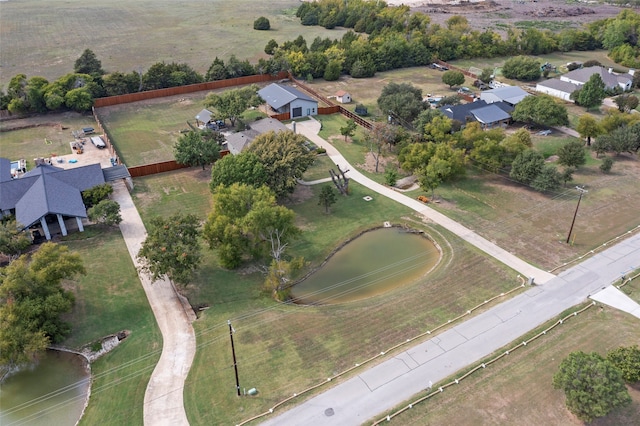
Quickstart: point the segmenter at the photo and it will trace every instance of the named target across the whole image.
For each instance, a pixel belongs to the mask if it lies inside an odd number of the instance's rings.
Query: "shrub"
[[[253,28],[256,30],[269,30],[270,28],[270,24],[269,20],[265,17],[262,16],[260,17],[254,21]]]
[[[602,162],[599,168],[604,173],[608,173],[611,171],[614,160],[610,157],[606,157],[604,158],[603,158]]]

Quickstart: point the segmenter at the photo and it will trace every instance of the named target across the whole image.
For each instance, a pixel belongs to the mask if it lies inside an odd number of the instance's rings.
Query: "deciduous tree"
[[[256,107],[260,105],[262,101],[257,94],[258,86],[252,85],[243,88],[228,90],[220,94],[214,93],[209,93],[205,100],[205,106],[215,108],[222,118],[230,120],[233,127],[237,119],[250,107]]]
[[[524,56],[518,56],[509,59],[505,62],[502,68],[502,74],[507,78],[515,79],[523,81],[533,81],[539,79],[541,75],[540,64],[538,60]]]
[[[212,169],[212,178],[210,184],[211,193],[216,193],[218,186],[230,186],[235,183],[250,185],[257,188],[267,183],[267,171],[256,154],[249,152],[243,152],[237,155],[227,155],[215,163]]]
[[[579,133],[581,137],[587,139],[587,146],[591,146],[591,138],[595,137],[602,134],[603,130],[596,119],[592,115],[584,114],[580,116],[576,129]]]
[[[544,167],[544,157],[538,152],[532,149],[527,149],[516,157],[512,164],[512,168],[510,174],[511,177],[516,180],[525,184],[530,184],[538,175]]]
[[[566,107],[557,103],[550,95],[527,96],[517,104],[512,114],[512,118],[517,121],[544,126],[563,126],[569,123]]]
[[[572,93],[571,97],[575,100],[577,104],[586,108],[593,108],[601,105],[603,100],[606,96],[605,85],[600,75],[598,74],[593,74],[585,84],[576,92]]]
[[[215,133],[208,130],[198,131],[192,130],[187,133],[180,136],[173,148],[175,159],[177,163],[192,166],[201,166],[204,171],[206,165],[211,164],[220,158],[220,147],[215,137],[206,141],[204,133]]]
[[[88,209],[88,217],[93,221],[109,226],[118,225],[122,220],[120,212],[120,205],[116,201],[110,200],[102,200],[96,205]]]
[[[377,101],[378,106],[385,115],[389,114],[401,120],[403,124],[413,122],[424,108],[422,100],[422,90],[408,83],[395,83],[391,82],[384,87]]]
[[[10,261],[12,261],[23,253],[31,244],[31,240],[25,231],[24,232],[13,217],[8,217],[1,221],[0,222],[0,253],[8,257]]]
[[[200,243],[198,238],[200,235],[199,220],[195,215],[178,213],[165,218],[157,217],[151,219],[148,229],[148,234],[137,256],[142,265],[141,270],[150,274],[153,282],[165,276],[177,284],[184,285],[189,284],[193,273],[198,267],[202,258]]]
[[[345,138],[345,143],[347,140],[347,138],[352,137],[355,133],[357,126],[354,120],[353,119],[349,119],[344,126],[340,128],[340,132]]]
[[[463,73],[459,71],[451,70],[447,70],[442,75],[442,82],[447,85],[451,88],[454,86],[462,85],[465,81],[465,77]]]
[[[558,157],[558,162],[559,164],[571,167],[578,167],[582,165],[586,164],[586,160],[585,151],[582,143],[576,140],[573,140],[563,145],[557,150],[556,154]]]
[[[253,24],[253,28],[256,30],[269,30],[270,28],[270,23],[269,21],[266,17],[262,16],[255,20]]]
[[[567,408],[579,418],[584,421],[589,422],[596,418],[605,416],[614,409],[630,403],[631,399],[623,381],[620,371],[596,352],[588,354],[580,351],[570,353],[561,363],[558,371],[553,378],[553,386],[565,392]]]
[[[68,247],[48,242],[41,245],[38,251],[30,257],[23,255],[3,269],[0,275],[0,365],[16,366],[32,361],[51,343],[58,343],[71,331],[70,325],[61,319],[61,315],[70,311],[74,302],[73,292],[64,289],[61,281],[71,279],[86,272],[79,254],[70,252]]]
[[[315,161],[315,155],[303,144],[307,141],[303,136],[290,131],[283,131],[276,133],[272,131],[256,136],[247,151],[256,155],[266,171],[266,185],[279,197],[287,196],[293,192],[297,183],[307,169]]]
[[[531,183],[531,186],[536,190],[542,192],[546,192],[553,191],[559,188],[561,184],[562,180],[562,176],[555,166],[548,164],[550,165],[545,165]]]
[[[623,380],[628,383],[633,384],[640,381],[640,348],[637,344],[632,346],[622,346],[608,352],[606,358],[610,362],[621,372]]]
[[[246,259],[263,259],[269,255],[274,259],[279,260],[288,243],[300,232],[294,225],[295,214],[290,210],[282,206],[277,205],[274,193],[265,186],[257,188],[243,184],[234,184],[228,187],[220,187],[214,195],[214,208],[207,220],[204,230],[204,236],[211,248],[215,248],[221,265],[231,269],[236,268]]]

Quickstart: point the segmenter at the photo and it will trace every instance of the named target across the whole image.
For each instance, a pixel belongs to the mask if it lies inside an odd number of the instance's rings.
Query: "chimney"
[[[611,67],[608,68],[608,73],[611,74],[612,74],[613,70],[613,68]]]

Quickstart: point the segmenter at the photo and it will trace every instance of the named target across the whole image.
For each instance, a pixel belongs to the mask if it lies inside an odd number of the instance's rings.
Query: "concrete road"
[[[195,354],[196,341],[192,323],[195,319],[195,315],[189,304],[178,295],[172,283],[168,280],[160,280],[153,283],[145,273],[138,274],[163,337],[163,344],[161,356],[152,374],[145,393],[143,414],[145,426],[168,426],[189,425],[183,403],[183,394],[184,384]],[[137,255],[146,236],[146,230],[128,190],[123,182],[113,183],[114,191],[112,198],[120,204],[123,221],[119,225],[130,255],[136,268],[140,266]]]
[[[303,425],[307,426],[348,425],[358,425],[407,400],[428,387],[429,382],[436,383],[514,341],[524,334],[576,304],[586,301],[589,296],[599,291],[631,269],[640,267],[640,234],[636,234],[559,275],[541,286],[535,286],[523,293],[434,337],[428,341],[398,354],[381,364],[363,371],[358,375],[284,413],[265,421],[262,425]]]

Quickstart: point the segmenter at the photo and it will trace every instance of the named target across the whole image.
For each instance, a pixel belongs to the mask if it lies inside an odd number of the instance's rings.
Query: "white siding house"
[[[553,78],[536,84],[536,91],[542,93],[571,102],[574,102],[569,98],[573,92],[579,88],[579,86],[573,83],[556,78]]]

